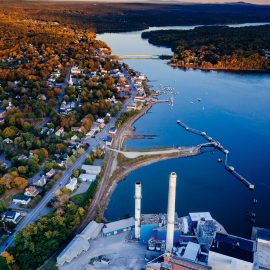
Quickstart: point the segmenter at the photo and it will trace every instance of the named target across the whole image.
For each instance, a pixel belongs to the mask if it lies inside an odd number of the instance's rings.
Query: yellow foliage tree
[[[13,255],[12,256],[9,252],[5,251],[2,253],[2,255],[6,260],[7,264],[14,264],[15,262]]]

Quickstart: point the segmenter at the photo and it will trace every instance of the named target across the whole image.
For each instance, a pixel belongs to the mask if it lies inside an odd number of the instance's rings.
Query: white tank
[[[135,237],[136,239],[140,239],[141,217],[141,197],[142,199],[141,192],[141,182],[136,182],[135,185]]]
[[[173,248],[174,232],[175,213],[175,209],[176,189],[176,182],[177,176],[175,172],[173,172],[170,174],[169,183],[168,203],[167,216],[167,225],[166,244],[166,250],[167,252],[171,252]]]

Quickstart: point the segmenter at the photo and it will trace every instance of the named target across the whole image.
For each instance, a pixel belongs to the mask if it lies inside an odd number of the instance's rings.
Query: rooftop
[[[186,248],[184,253],[183,258],[188,259],[192,261],[195,261],[197,259],[197,255],[199,254],[200,249],[200,245],[192,242],[188,242],[188,244]]]
[[[196,212],[192,213],[189,213],[189,215],[190,219],[194,222],[198,221],[202,219],[207,220],[213,220],[213,219],[210,213],[208,212]]]
[[[255,246],[255,242],[254,241],[235,236],[219,233],[217,233],[215,239],[214,238],[211,248],[210,246],[210,251],[216,252],[224,255],[228,256],[245,261],[253,263],[254,257]]]
[[[121,229],[133,226],[135,225],[135,221],[133,217],[126,219],[124,219],[117,221],[105,224],[105,225],[103,229],[103,233],[106,233],[104,234],[111,232]]]

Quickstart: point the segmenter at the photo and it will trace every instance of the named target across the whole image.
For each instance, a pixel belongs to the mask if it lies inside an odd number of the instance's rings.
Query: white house
[[[58,137],[62,135],[64,131],[64,128],[62,127],[56,131],[55,133],[56,137],[57,135]]]
[[[83,171],[84,169],[87,174],[91,174],[98,175],[101,171],[101,166],[89,165],[84,165],[86,164],[82,165],[81,169],[82,169]]]
[[[66,186],[66,188],[70,190],[70,191],[74,191],[77,187],[78,185],[77,178],[74,177],[70,179],[70,181]]]
[[[15,223],[13,224],[18,224],[21,220],[23,217],[19,212],[15,211],[8,211],[4,214],[3,218],[5,221]]]
[[[42,175],[41,178],[37,179],[39,180],[33,181],[33,185],[42,187],[47,184],[46,183],[46,181],[47,183],[45,175]]]
[[[24,195],[18,195],[14,197],[12,201],[14,202],[12,203],[26,205],[31,201],[31,197]]]

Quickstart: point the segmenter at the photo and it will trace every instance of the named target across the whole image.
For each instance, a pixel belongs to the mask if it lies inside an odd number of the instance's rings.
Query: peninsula
[[[174,54],[169,63],[175,67],[209,70],[253,71],[270,71],[270,25],[263,25],[261,26],[254,26],[237,28],[225,26],[209,26],[197,27],[191,30],[165,30],[145,32],[142,33],[142,38],[148,39],[151,44],[168,47],[172,49]]]

